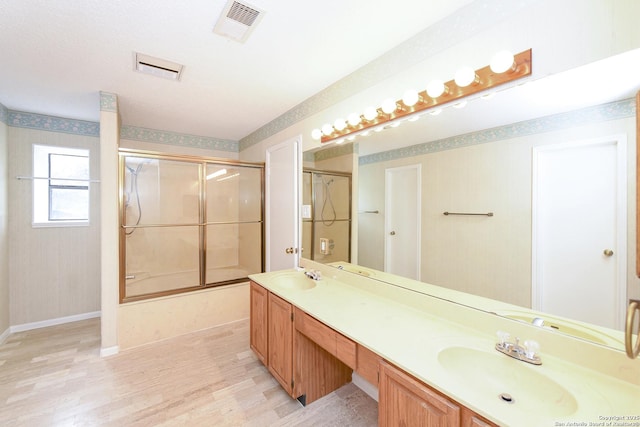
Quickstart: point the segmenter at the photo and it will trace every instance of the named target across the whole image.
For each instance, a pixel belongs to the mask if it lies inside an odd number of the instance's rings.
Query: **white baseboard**
[[[362,377],[355,372],[353,372],[352,377],[352,383],[355,385],[377,402],[378,400],[378,388],[373,385],[367,381]]]
[[[10,328],[7,328],[0,336],[0,345],[4,343],[11,333]]]
[[[92,318],[101,317],[101,311],[96,311],[94,312],[84,313],[80,314],[41,321],[16,325],[11,326],[9,329],[10,333],[13,333],[26,331],[45,327],[63,324]]]
[[[100,350],[100,357],[106,357],[114,355],[119,353],[119,346],[114,346],[110,347],[102,348]]]

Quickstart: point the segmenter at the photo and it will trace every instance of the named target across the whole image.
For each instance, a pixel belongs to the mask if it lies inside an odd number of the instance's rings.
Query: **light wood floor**
[[[210,329],[131,350],[106,358],[99,358],[100,336],[99,318],[12,334],[0,348],[0,426],[182,426],[377,426],[377,403],[351,383],[304,408],[287,395],[249,349],[247,321]]]

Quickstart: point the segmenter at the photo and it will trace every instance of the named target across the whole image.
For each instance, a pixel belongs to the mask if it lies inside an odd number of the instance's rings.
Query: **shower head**
[[[325,183],[323,179],[323,181],[326,186],[328,186],[332,183],[334,182],[334,178],[331,178],[326,182]]]

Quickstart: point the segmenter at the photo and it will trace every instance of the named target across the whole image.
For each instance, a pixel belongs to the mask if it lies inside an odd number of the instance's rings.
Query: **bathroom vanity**
[[[400,287],[311,262],[320,273],[320,280],[313,280],[297,269],[251,275],[251,348],[289,394],[306,405],[352,380],[352,373],[379,389],[379,425],[437,425],[460,426],[513,425],[523,426],[566,425],[570,422],[606,422],[608,416],[626,416],[630,422],[640,422],[640,362],[624,358],[624,353],[548,332],[544,330]],[[509,357],[495,350],[498,329],[509,332],[515,337],[539,342],[542,365],[536,366]]]

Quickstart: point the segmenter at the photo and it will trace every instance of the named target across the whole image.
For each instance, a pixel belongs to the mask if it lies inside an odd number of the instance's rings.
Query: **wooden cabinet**
[[[356,366],[356,344],[351,340],[299,309],[295,307],[295,329],[307,337],[353,370]]]
[[[498,427],[490,422],[469,409],[455,402],[403,371],[385,361],[380,361],[379,399],[379,426],[390,426],[407,425],[427,427]]]
[[[267,331],[268,319],[268,290],[251,281],[250,286],[250,347],[254,352],[260,361],[266,366],[268,366],[267,351],[268,346],[267,339],[268,335]]]
[[[460,407],[404,372],[382,360],[380,367],[379,400],[379,426],[391,426],[406,425],[430,427],[460,427]]]
[[[379,426],[398,426],[479,427],[496,426],[471,410],[453,401],[400,369],[381,359],[379,355],[365,347],[358,344],[259,285],[251,281],[250,288],[250,347],[291,397],[298,398],[304,405],[324,396],[351,381],[352,368],[366,380],[379,387]]]
[[[463,408],[462,416],[461,427],[497,427],[496,425],[483,418],[467,408]]]
[[[293,396],[293,312],[291,304],[271,293],[268,293],[268,367],[271,373],[288,393]]]
[[[358,344],[356,351],[356,371],[360,376],[373,385],[377,387],[379,383],[379,368],[381,360],[380,356],[362,345]]]

